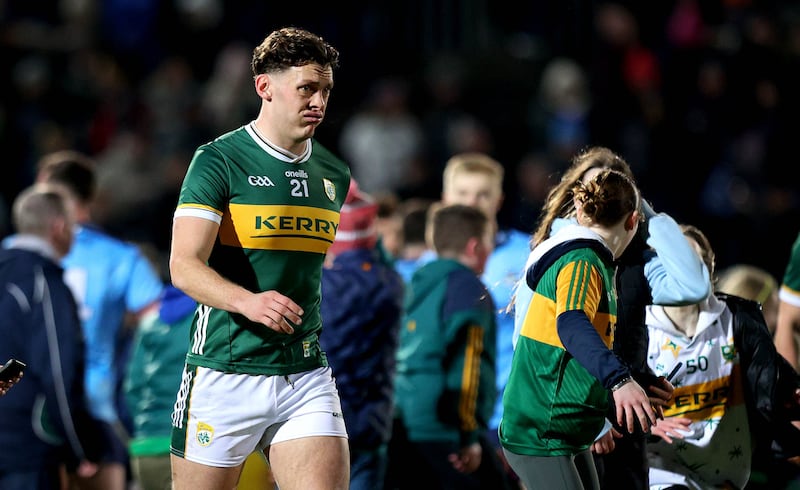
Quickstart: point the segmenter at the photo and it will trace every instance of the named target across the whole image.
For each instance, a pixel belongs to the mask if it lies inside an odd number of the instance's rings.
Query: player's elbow
[[[190,283],[188,276],[188,261],[184,258],[178,255],[172,254],[169,260],[169,269],[171,281],[173,286],[185,292]]]

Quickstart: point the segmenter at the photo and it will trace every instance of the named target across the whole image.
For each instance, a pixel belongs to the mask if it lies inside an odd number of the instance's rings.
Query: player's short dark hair
[[[433,212],[432,218],[432,242],[434,250],[440,255],[459,254],[463,252],[468,242],[472,238],[483,239],[490,224],[488,217],[479,208],[458,204],[437,207]]]

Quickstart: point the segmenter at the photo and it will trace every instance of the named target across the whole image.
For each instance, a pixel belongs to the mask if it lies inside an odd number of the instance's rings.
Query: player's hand
[[[622,434],[611,426],[610,430],[592,444],[591,451],[596,454],[607,454],[613,451],[615,447],[615,439],[621,438]]]
[[[303,309],[288,297],[274,290],[268,291],[251,295],[247,300],[242,310],[242,314],[252,321],[263,324],[276,332],[290,334],[294,332],[292,324],[297,325],[302,324]]]
[[[463,473],[471,473],[477,470],[480,465],[482,456],[482,449],[479,443],[475,442],[465,447],[461,448],[458,453],[450,454],[448,458],[451,463],[456,470]]]
[[[658,419],[664,419],[664,408],[669,406],[674,393],[674,386],[663,376],[658,378],[658,384],[650,385],[647,390],[651,405],[655,412]]]
[[[649,385],[647,391],[652,403],[668,407],[674,393],[674,386],[664,377],[662,376],[657,378],[658,384]]]
[[[691,419],[680,417],[669,417],[667,418],[658,420],[655,425],[651,429],[651,434],[660,437],[666,442],[672,444],[673,440],[672,438],[679,439],[684,439],[685,436],[678,431],[690,431]]]
[[[646,393],[635,380],[631,379],[628,382],[612,392],[615,404],[617,416],[617,424],[621,427],[627,427],[628,433],[633,433],[635,429],[634,419],[637,419],[644,431],[648,431],[650,426],[656,423],[656,414]]]

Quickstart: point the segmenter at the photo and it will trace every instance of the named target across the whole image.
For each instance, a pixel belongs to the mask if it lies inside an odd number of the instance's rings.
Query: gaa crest
[[[334,184],[327,178],[323,178],[324,191],[326,195],[331,201],[335,201],[336,195],[336,189]]]

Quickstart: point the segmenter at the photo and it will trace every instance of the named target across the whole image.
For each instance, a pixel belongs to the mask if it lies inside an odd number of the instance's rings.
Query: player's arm
[[[779,305],[776,328],[774,336],[774,343],[777,350],[789,363],[796,371],[798,368],[798,357],[797,346],[795,338],[795,332],[800,332],[800,306],[791,303],[782,298]],[[784,294],[782,290],[781,294]]]
[[[601,296],[605,294],[602,276],[596,268],[586,261],[575,261],[562,268],[557,276],[557,293],[556,308],[558,313],[556,324],[559,337],[566,350],[593,376],[607,389],[612,391],[616,407],[617,421],[621,427],[627,422],[628,431],[633,433],[635,416],[643,428],[649,428],[650,423],[655,423],[655,414],[646,393],[632,377],[629,370],[606,345],[589,319],[595,316]]]
[[[252,321],[263,324],[279,332],[292,333],[293,329],[287,320],[298,325],[301,321],[302,308],[289,298],[275,291],[268,291],[261,293],[253,293],[225,278],[207,264],[219,229],[219,223],[208,219],[191,216],[176,216],[174,220],[169,266],[173,284],[201,304],[243,315]]]

